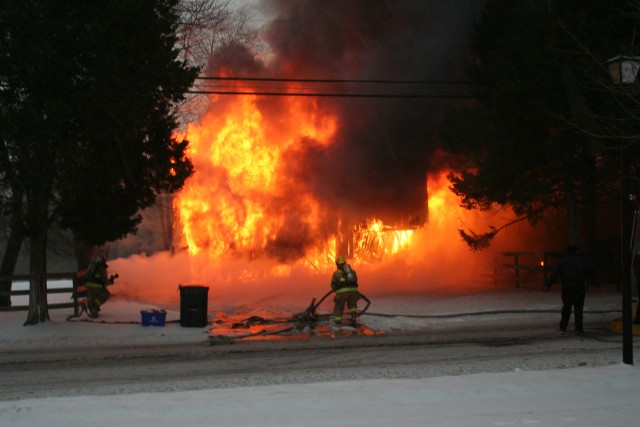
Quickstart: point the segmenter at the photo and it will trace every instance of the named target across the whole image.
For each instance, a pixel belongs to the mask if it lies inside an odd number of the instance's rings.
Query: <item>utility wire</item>
[[[480,94],[432,94],[408,93],[406,94],[392,93],[385,94],[381,93],[347,93],[311,92],[277,92],[255,91],[257,92],[245,91],[217,90],[189,90],[188,93],[193,94],[239,95],[281,96],[317,97],[343,97],[347,98],[351,97],[370,98],[477,98],[484,95]]]
[[[313,79],[291,78],[269,78],[247,77],[232,77],[210,76],[199,76],[195,80],[229,81],[253,81],[276,82],[297,82],[320,83],[352,83],[375,84],[405,84],[446,85],[479,85],[478,83],[465,81],[438,81],[416,80],[378,80],[356,79]]]
[[[290,78],[246,77],[200,76],[195,79],[203,82],[187,93],[194,94],[233,95],[286,96],[309,97],[378,98],[474,98],[484,96],[482,85],[473,82],[463,81],[394,80],[368,79],[324,79]],[[361,88],[357,91],[350,91],[349,88],[331,89],[325,86],[291,88],[272,86],[268,83],[305,83],[339,85],[386,85],[387,89],[379,91],[372,87],[365,89]],[[385,92],[390,85],[409,85],[413,87],[393,92]],[[220,82],[245,82],[241,85],[227,84],[216,84]]]

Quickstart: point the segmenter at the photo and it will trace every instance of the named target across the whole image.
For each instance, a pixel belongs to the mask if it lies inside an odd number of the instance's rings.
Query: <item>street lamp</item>
[[[608,65],[610,75],[614,84],[618,85],[621,84],[628,84],[635,83],[637,74],[640,67],[640,57],[634,56],[617,55],[616,57],[612,58],[605,63]]]
[[[630,197],[629,188],[629,157],[627,144],[621,138],[620,147],[621,175],[621,252],[622,284],[623,358],[625,364],[633,364],[633,347],[631,289],[631,251],[630,226],[631,218],[629,206]],[[606,62],[614,84],[621,85],[635,83],[637,74],[640,67],[640,57],[634,57],[618,55]]]

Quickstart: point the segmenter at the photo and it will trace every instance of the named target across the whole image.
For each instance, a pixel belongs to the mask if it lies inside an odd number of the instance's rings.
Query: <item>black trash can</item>
[[[208,292],[209,288],[207,286],[191,285],[179,285],[180,295],[180,324],[184,327],[203,327],[207,325]]]

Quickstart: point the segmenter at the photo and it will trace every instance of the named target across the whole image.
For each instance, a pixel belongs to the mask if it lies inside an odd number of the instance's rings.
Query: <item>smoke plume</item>
[[[323,1],[309,0],[266,0],[261,3],[261,10],[268,23],[264,33],[269,50],[265,56],[253,57],[240,45],[227,45],[211,58],[208,74],[291,79],[325,79],[337,82],[314,86],[319,91],[342,94],[400,94],[412,96],[427,93],[447,93],[441,82],[466,81],[468,77],[465,72],[466,49],[472,24],[484,2],[479,0],[390,1],[380,0]],[[321,205],[331,210],[343,212],[347,209],[355,220],[374,216],[391,223],[422,221],[425,207],[427,173],[438,172],[433,160],[438,147],[437,129],[445,108],[456,100],[440,98],[348,97],[324,97],[314,100],[321,110],[334,112],[339,118],[340,125],[333,144],[320,150],[314,144],[303,144],[290,165],[301,165],[289,173],[319,198]],[[278,110],[278,99],[262,100],[265,115]],[[311,84],[297,83],[298,88],[308,89]],[[367,81],[372,83],[344,82],[350,80]]]

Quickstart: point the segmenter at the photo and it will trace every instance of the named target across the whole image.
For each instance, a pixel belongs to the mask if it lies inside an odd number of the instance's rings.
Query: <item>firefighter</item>
[[[110,295],[109,291],[107,289],[107,285],[113,284],[117,274],[110,277],[107,276],[107,270],[108,266],[104,255],[98,255],[95,260],[95,262],[90,264],[85,274],[85,278],[87,290],[87,297],[88,315],[93,318],[97,318],[101,306],[109,299]]]
[[[333,275],[331,281],[331,288],[335,293],[334,301],[333,320],[337,325],[343,323],[343,313],[345,304],[349,310],[350,322],[355,324],[357,313],[357,304],[359,297],[357,278],[356,273],[346,261],[343,256],[338,256],[335,262],[337,268]]]

